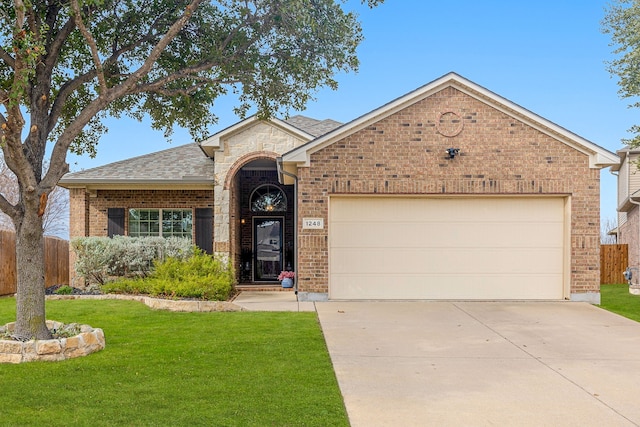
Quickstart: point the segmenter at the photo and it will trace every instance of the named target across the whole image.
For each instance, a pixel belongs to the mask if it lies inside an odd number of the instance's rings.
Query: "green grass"
[[[601,285],[601,303],[600,307],[609,311],[616,313],[633,320],[640,322],[640,295],[633,295],[629,293],[629,286],[626,284],[617,284],[615,285]]]
[[[47,302],[47,318],[64,322],[79,322],[104,329],[107,348],[89,356],[56,363],[36,362],[14,365],[0,365],[0,388],[2,396],[0,426],[86,426],[168,426],[348,426],[348,419],[319,324],[315,313],[273,313],[251,312],[216,313],[176,313],[150,310],[143,304],[127,301],[64,300]],[[15,320],[15,299],[0,297],[0,325]]]

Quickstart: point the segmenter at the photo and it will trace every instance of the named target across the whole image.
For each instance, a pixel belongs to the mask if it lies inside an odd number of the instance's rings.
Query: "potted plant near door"
[[[278,279],[281,283],[283,288],[292,288],[293,286],[293,280],[295,277],[295,272],[291,271],[283,271],[279,274]]]

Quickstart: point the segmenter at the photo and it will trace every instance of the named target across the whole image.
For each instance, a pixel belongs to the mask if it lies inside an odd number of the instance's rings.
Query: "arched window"
[[[283,212],[287,211],[287,201],[286,196],[280,188],[274,185],[266,184],[256,188],[251,195],[250,200],[250,207],[252,212]]]

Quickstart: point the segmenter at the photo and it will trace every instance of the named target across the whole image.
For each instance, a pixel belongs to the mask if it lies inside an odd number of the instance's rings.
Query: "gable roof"
[[[328,119],[324,120],[319,120],[299,115],[294,116],[286,120],[282,120],[275,118],[263,120],[254,115],[218,132],[198,144],[208,156],[213,157],[214,151],[224,149],[224,140],[234,135],[244,131],[258,123],[268,123],[277,128],[296,137],[305,142],[309,141],[332,130],[341,125],[341,123]]]
[[[151,185],[161,186],[200,187],[212,188],[214,179],[214,162],[205,155],[194,142],[184,145],[128,159],[83,171],[67,174],[61,179],[59,185],[66,188],[83,187],[90,185],[102,188],[122,188],[143,187],[147,188]]]
[[[588,155],[590,160],[590,167],[595,168],[607,167],[618,164],[619,160],[617,155],[506,99],[466,79],[455,73],[451,72],[356,119],[326,134],[284,154],[281,161],[285,169],[291,171],[297,165],[309,165],[310,155],[364,128],[412,105],[448,87],[452,87],[519,120],[540,131]]]

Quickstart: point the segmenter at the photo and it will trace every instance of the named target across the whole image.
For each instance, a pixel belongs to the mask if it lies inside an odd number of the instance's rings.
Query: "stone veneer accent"
[[[232,184],[237,172],[246,164],[253,160],[260,159],[271,159],[275,161],[276,157],[306,142],[283,130],[265,122],[257,122],[244,130],[232,135],[221,142],[222,144],[221,150],[215,152],[214,159],[215,168],[214,205],[214,251],[226,255],[235,250],[231,246],[230,223],[236,224],[236,218],[231,218],[230,199],[230,194],[234,189]]]
[[[298,218],[323,218],[328,225],[328,204],[331,195],[531,195],[567,195],[570,201],[570,291],[572,299],[599,301],[599,169],[589,168],[589,157],[552,137],[450,86],[412,105],[312,154],[309,167],[298,168]],[[312,294],[328,292],[328,230],[303,230],[299,221],[298,285],[300,291]],[[456,136],[443,135],[438,129],[441,112],[455,112],[464,122]],[[449,147],[460,148],[460,154],[453,160],[446,160],[445,151]]]
[[[632,271],[633,275],[632,280],[633,284],[640,284],[640,218],[640,207],[634,206],[627,214],[627,221],[619,228],[618,243],[623,244],[628,244],[628,253],[629,267],[637,269]]]
[[[0,340],[0,363],[19,363],[35,361],[59,361],[88,355],[101,350],[105,348],[105,338],[102,329],[97,328],[93,328],[87,325],[80,325],[80,334],[67,338],[63,338],[47,340],[30,340],[25,342],[10,340]],[[63,327],[64,323],[48,320],[46,322],[48,329],[59,329]],[[4,326],[9,331],[13,331],[15,321]]]

